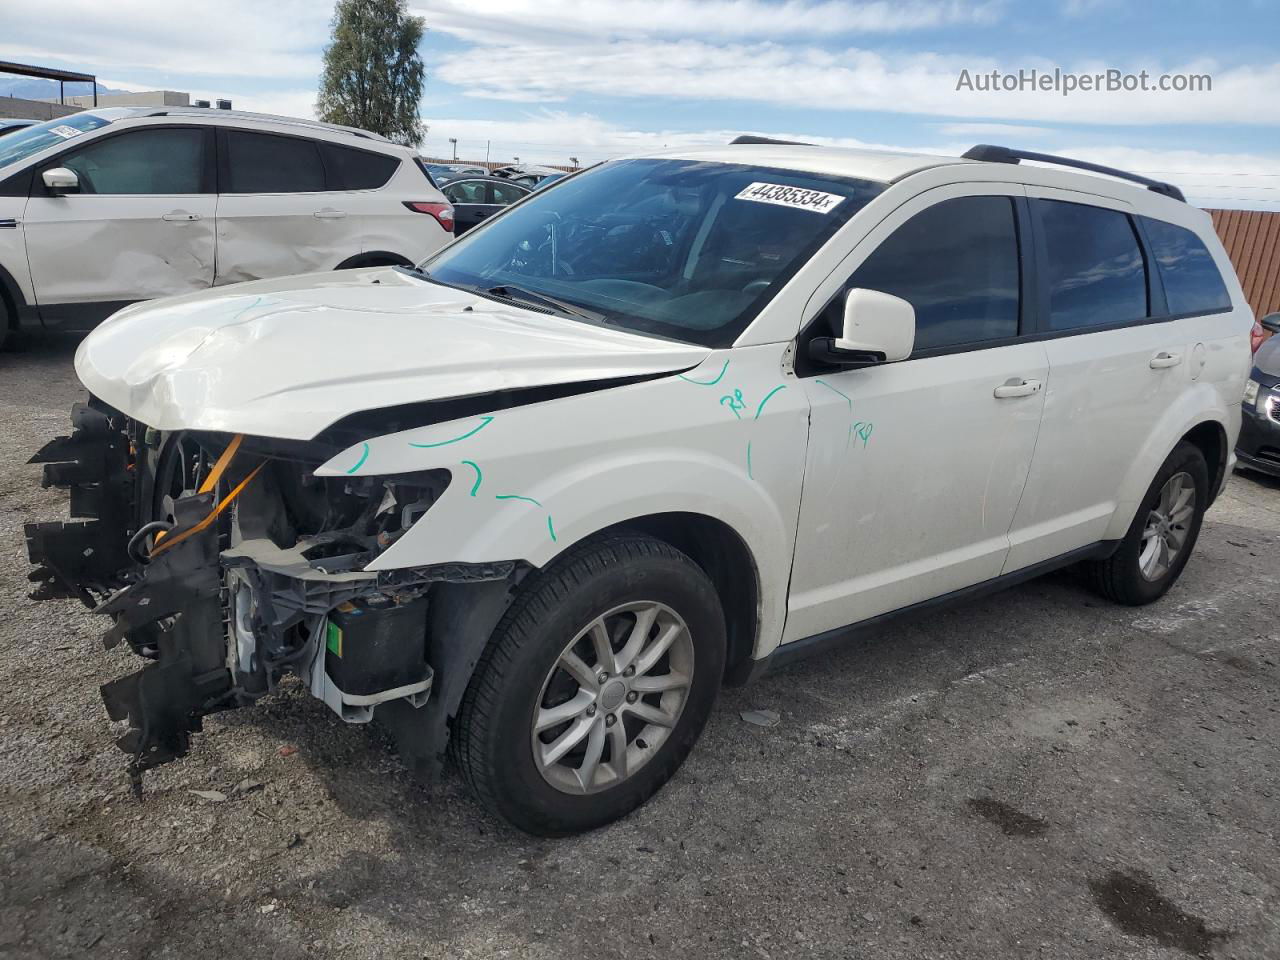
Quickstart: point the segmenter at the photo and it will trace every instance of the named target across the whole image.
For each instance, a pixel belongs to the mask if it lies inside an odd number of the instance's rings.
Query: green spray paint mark
[[[536,499],[529,497],[517,495],[496,495],[494,499],[501,500],[517,500],[527,502],[542,507],[541,503]]]
[[[445,446],[458,442],[476,434],[495,419],[491,416],[482,417],[482,422],[477,426],[471,430],[457,437],[443,441],[431,443],[418,443],[410,442],[409,446],[416,448],[433,448]]]
[[[737,419],[741,419],[740,410],[745,409],[746,405],[741,389],[735,389],[732,395],[725,395],[720,398],[720,403],[722,406],[727,404]]]
[[[480,468],[475,462],[468,460],[462,460],[462,464],[469,466],[474,470],[476,475],[474,483],[470,491],[470,496],[475,497],[477,492],[481,485],[482,479],[482,473]]]
[[[852,411],[852,402],[851,398],[829,383],[819,378],[815,379],[815,383],[822,385],[845,399],[849,407],[850,411]]]
[[[552,523],[552,519],[549,514],[547,517],[547,525],[551,540],[556,543],[557,537]]]
[[[858,435],[863,441],[864,450],[868,443],[874,428],[874,424],[869,422],[863,423],[860,422],[855,428]]]
[[[356,473],[367,460],[370,452],[370,445],[366,442],[362,444],[363,449],[360,457],[356,463],[349,469],[345,472],[349,475]]]
[[[752,471],[752,445],[750,440],[747,445],[746,458],[747,471],[749,479],[754,479]]]
[[[765,406],[771,397],[780,391],[786,389],[786,385],[779,385],[769,392],[760,403],[756,411],[754,419],[758,420]]]
[[[714,379],[705,381],[692,379],[682,374],[677,376],[681,379],[692,384],[699,385],[713,385],[718,384],[725,374],[730,361],[726,359],[721,371]]]

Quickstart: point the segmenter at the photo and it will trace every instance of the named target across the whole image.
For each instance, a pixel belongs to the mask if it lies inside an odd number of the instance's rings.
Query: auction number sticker
[[[67,139],[80,135],[82,131],[69,125],[60,125],[49,128],[50,132],[62,138]]]
[[[814,190],[764,182],[753,182],[736,195],[736,199],[767,203],[826,214],[836,207],[844,198],[840,195]]]

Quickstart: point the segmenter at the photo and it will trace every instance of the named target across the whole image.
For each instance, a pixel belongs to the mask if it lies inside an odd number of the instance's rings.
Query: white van
[[[0,342],[20,325],[87,329],[129,302],[200,291],[212,286],[321,270],[416,263],[452,238],[452,209],[427,176],[416,153],[369,132],[296,119],[222,110],[171,108],[98,108],[30,126],[0,140]]]
[[[1166,183],[1070,171],[1071,161],[984,146],[956,159],[753,142],[611,161],[525,198],[413,269],[361,270],[256,283],[124,309],[83,341],[75,368],[94,399],[74,413],[75,433],[41,450],[47,482],[70,487],[77,523],[27,527],[38,598],[77,596],[114,620],[107,643],[127,642],[151,664],[103,688],[110,715],[133,725],[121,742],[139,773],[184,753],[203,713],[252,702],[291,672],[347,722],[387,721],[408,763],[433,771],[450,745],[462,773],[488,808],[529,832],[555,835],[602,825],[641,804],[678,769],[708,719],[718,689],[886,622],[1071,564],[1084,564],[1103,594],[1125,605],[1156,601],[1179,577],[1233,461],[1253,318],[1209,218]]]

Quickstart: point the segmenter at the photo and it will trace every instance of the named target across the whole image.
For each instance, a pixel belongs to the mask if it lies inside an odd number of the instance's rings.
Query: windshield
[[[23,160],[48,147],[65,142],[83,133],[110,124],[110,120],[91,113],[82,112],[33,125],[6,136],[0,142],[0,168]]]
[[[420,267],[436,282],[546,306],[554,301],[578,318],[708,346],[728,346],[792,274],[844,223],[885,187],[874,182],[734,164],[670,159],[638,159],[605,164],[559,183],[554,191],[535,193],[489,223],[452,243]]]

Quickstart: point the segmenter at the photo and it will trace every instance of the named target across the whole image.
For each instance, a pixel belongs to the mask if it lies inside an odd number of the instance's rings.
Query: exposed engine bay
[[[448,469],[379,477],[317,477],[313,469],[340,448],[324,442],[278,441],[209,432],[160,433],[94,400],[72,410],[73,433],[47,443],[31,460],[45,465],[43,484],[68,489],[73,522],[28,524],[25,530],[37,600],[76,598],[113,621],[102,637],[108,649],[125,643],[146,665],[102,686],[108,716],[130,726],[117,743],[130,758],[129,772],[136,791],[144,771],[185,755],[205,715],[251,703],[274,689],[290,673],[347,722],[365,723],[385,704],[430,766],[439,765],[446,715],[461,693],[454,690],[430,712],[435,666],[452,656],[474,657],[522,572],[517,562],[442,565],[368,572],[367,564],[392,545],[428,510],[451,482]],[[458,651],[432,651],[432,637],[454,627]]]

